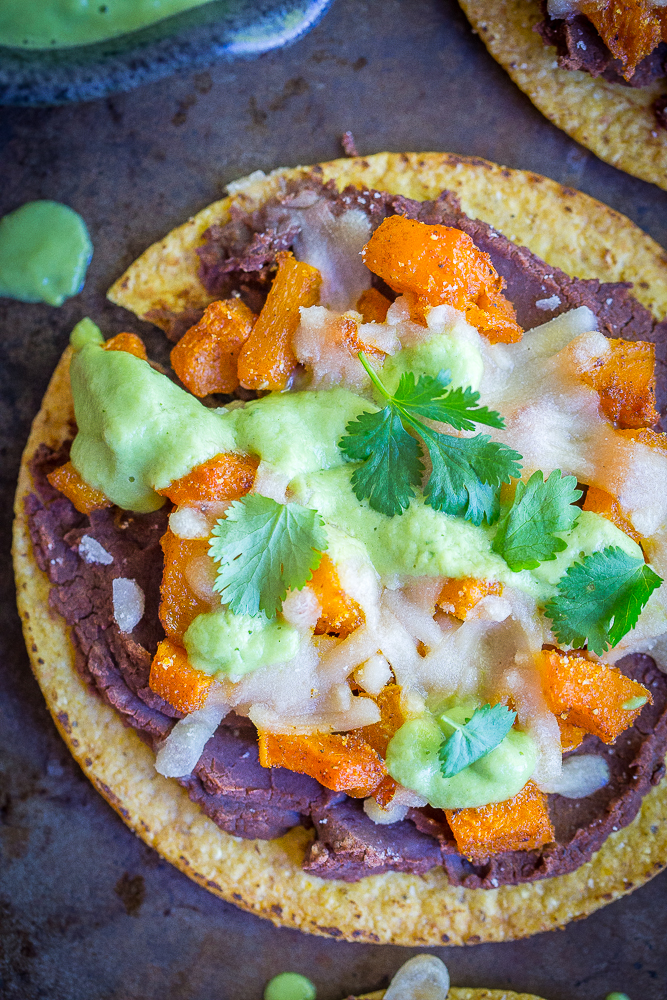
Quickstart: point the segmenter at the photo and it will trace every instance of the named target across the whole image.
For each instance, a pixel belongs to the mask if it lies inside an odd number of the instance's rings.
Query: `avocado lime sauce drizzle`
[[[47,49],[71,47],[101,42],[149,26],[175,14],[205,5],[211,0],[0,0],[0,45],[33,49]]]
[[[0,295],[24,302],[43,302],[58,307],[82,289],[93,248],[84,220],[72,208],[54,201],[45,200],[29,202],[0,219]]]

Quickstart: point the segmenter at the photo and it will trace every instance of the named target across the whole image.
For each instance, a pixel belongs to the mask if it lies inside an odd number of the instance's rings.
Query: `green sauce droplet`
[[[73,209],[59,203],[45,200],[29,202],[0,219],[0,295],[26,302],[44,302],[58,307],[81,290],[93,249],[84,221]]]
[[[90,318],[86,317],[77,323],[70,333],[70,344],[74,350],[78,351],[83,348],[86,344],[91,343],[104,344],[104,338],[98,326],[90,319]]]
[[[608,994],[605,1000],[631,1000],[627,994],[619,992],[613,992]]]
[[[316,1000],[316,989],[313,983],[303,975],[291,972],[285,972],[276,976],[269,981],[264,992],[264,1000]]]

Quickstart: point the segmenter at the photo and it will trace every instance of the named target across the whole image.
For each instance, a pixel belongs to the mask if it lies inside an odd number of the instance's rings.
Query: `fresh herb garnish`
[[[582,561],[571,566],[558,583],[557,596],[551,599],[544,608],[545,613],[552,621],[552,629],[559,642],[577,648],[587,645],[589,649],[599,655],[615,645],[634,627],[643,608],[652,593],[664,581],[640,558],[630,556],[619,547],[612,546],[584,557]]]
[[[492,549],[504,558],[511,570],[535,569],[542,562],[555,559],[556,553],[567,549],[567,543],[555,533],[571,529],[582,511],[573,505],[583,494],[576,487],[576,478],[572,476],[561,476],[560,470],[554,470],[545,482],[541,471],[536,471],[526,483],[518,481],[513,504],[500,520]]]
[[[253,494],[231,504],[224,519],[218,521],[213,529],[209,552],[211,556],[220,566],[214,588],[234,613],[253,615],[263,612],[270,618],[275,617],[288,589],[302,589],[320,563],[322,553],[328,544],[323,521],[318,512],[293,503],[282,505],[269,498]]]
[[[437,510],[466,519],[479,526],[485,518],[489,524],[499,515],[498,490],[502,482],[507,482],[520,474],[520,455],[505,445],[491,441],[489,436],[479,434],[472,438],[461,438],[439,432],[424,423],[418,416],[448,424],[458,430],[473,430],[476,422],[502,429],[504,421],[498,413],[476,405],[480,395],[469,388],[447,390],[449,375],[443,371],[437,376],[422,375],[416,382],[413,372],[404,373],[393,396],[388,391],[370,365],[362,351],[359,357],[377,390],[387,402],[387,406],[375,413],[363,413],[348,425],[339,446],[348,459],[364,463],[352,474],[351,485],[358,500],[367,500],[373,509],[389,516],[400,514],[409,506],[424,473],[422,445],[408,430],[415,431],[428,450],[432,468],[424,493],[426,503]]]
[[[446,778],[454,776],[467,767],[488,754],[499,745],[511,729],[517,714],[502,704],[497,704],[492,707],[487,704],[475,711],[465,725],[460,725],[444,714],[440,716],[456,730],[452,735],[444,739],[438,751],[441,773]]]

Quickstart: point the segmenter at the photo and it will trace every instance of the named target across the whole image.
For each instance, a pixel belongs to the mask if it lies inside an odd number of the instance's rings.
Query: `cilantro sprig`
[[[408,507],[425,473],[423,443],[427,448],[432,468],[424,493],[426,503],[437,510],[466,519],[479,526],[485,518],[491,524],[499,514],[498,491],[501,484],[520,474],[520,455],[505,445],[491,441],[488,435],[479,434],[471,438],[460,438],[434,430],[419,417],[448,424],[458,430],[474,430],[476,422],[501,429],[505,423],[498,413],[478,405],[479,394],[468,388],[447,389],[451,379],[445,371],[435,376],[423,375],[416,380],[413,372],[404,373],[393,396],[386,388],[368,362],[362,351],[359,357],[379,393],[388,402],[384,408],[374,413],[365,412],[346,425],[346,434],[338,444],[347,459],[363,462],[351,477],[352,489],[359,500],[367,500],[373,509],[389,516],[400,514]]]
[[[612,648],[634,627],[644,606],[652,593],[664,581],[640,558],[630,556],[619,547],[611,546],[593,553],[570,567],[558,583],[557,594],[544,607],[545,615],[552,620],[552,629],[559,642],[577,648],[587,645],[589,649],[599,655]]]
[[[441,772],[444,778],[452,777],[489,753],[498,746],[511,730],[517,714],[501,704],[497,704],[492,707],[487,704],[475,711],[469,720],[463,725],[458,724],[445,714],[440,716],[456,730],[452,735],[444,739],[438,751]]]
[[[542,471],[536,471],[526,483],[518,482],[513,503],[500,520],[493,544],[493,550],[504,558],[511,570],[535,569],[543,562],[555,559],[557,553],[567,548],[566,542],[555,533],[569,530],[573,527],[581,512],[574,504],[583,494],[576,487],[576,478],[572,476],[562,476],[560,470],[554,470],[545,482]]]
[[[288,589],[302,589],[318,566],[328,543],[323,521],[318,512],[294,503],[282,505],[269,498],[253,494],[231,504],[224,519],[219,520],[213,529],[209,550],[211,556],[220,566],[214,588],[234,613],[254,616],[263,613],[270,618],[275,617]]]

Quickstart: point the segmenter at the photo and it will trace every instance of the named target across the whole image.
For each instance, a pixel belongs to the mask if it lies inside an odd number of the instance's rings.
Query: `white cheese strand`
[[[560,777],[550,781],[542,781],[539,786],[543,792],[555,793],[567,798],[576,799],[587,797],[606,785],[610,779],[610,770],[608,762],[602,756],[590,754],[567,757],[563,762],[562,771]]]
[[[145,607],[145,594],[135,580],[120,577],[112,580],[112,591],[113,615],[119,629],[122,633],[131,633],[143,616]]]
[[[229,707],[210,695],[204,707],[188,715],[177,723],[161,746],[157,754],[155,766],[156,770],[165,777],[183,777],[190,774],[198,762],[208,741],[214,734],[223,718],[227,715]]]
[[[408,960],[394,976],[388,989],[385,994],[384,1000],[446,1000],[449,991],[450,979],[447,968],[443,962],[434,955],[422,954]]]

